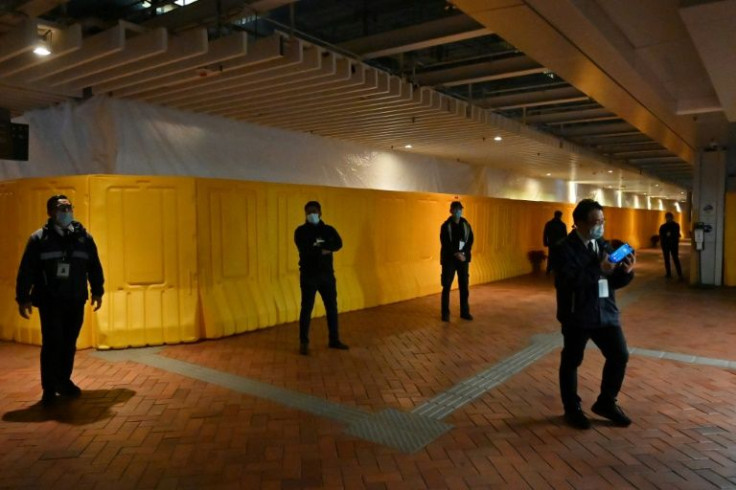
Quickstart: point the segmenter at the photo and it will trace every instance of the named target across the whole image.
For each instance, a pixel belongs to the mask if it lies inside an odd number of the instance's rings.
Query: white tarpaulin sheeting
[[[28,112],[20,121],[30,124],[30,158],[28,162],[0,161],[0,179],[86,174],[172,175],[405,191],[417,191],[480,195],[532,200],[567,201],[567,189],[557,181],[534,179],[509,171],[451,161],[401,151],[381,151],[350,142],[230,120],[224,118],[180,111],[133,101],[95,97],[82,103],[66,103],[52,108]]]

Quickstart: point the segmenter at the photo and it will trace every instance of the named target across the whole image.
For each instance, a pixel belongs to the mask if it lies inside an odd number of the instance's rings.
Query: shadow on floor
[[[76,399],[59,397],[56,403],[50,407],[43,407],[40,402],[22,409],[8,412],[2,415],[2,420],[6,422],[32,423],[37,422],[53,421],[73,425],[86,425],[110,418],[115,414],[111,410],[114,405],[125,403],[133,397],[136,392],[125,388],[118,388],[109,390],[83,390],[81,397]]]

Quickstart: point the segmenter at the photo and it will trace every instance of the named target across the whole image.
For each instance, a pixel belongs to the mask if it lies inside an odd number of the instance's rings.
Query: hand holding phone
[[[627,243],[625,243],[608,256],[608,261],[612,263],[617,264],[626,258],[626,257],[634,252],[634,249]]]

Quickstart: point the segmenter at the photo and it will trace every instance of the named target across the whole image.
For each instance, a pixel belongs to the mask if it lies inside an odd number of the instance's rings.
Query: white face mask
[[[597,240],[603,237],[604,231],[604,226],[603,224],[599,224],[590,229],[590,238],[594,240]]]
[[[307,222],[314,225],[318,224],[320,221],[320,217],[318,213],[311,213],[306,216]]]

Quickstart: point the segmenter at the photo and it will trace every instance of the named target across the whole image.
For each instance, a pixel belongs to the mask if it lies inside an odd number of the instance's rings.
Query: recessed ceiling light
[[[655,184],[655,187],[659,187],[659,184]]]
[[[41,56],[47,56],[51,54],[51,52],[46,46],[40,45],[33,50],[34,55],[35,54]]]
[[[613,170],[608,170],[608,173],[611,174],[613,173]]]
[[[551,176],[551,173],[546,173],[546,176]]]
[[[411,149],[414,147],[410,144],[407,144],[403,147],[407,149]]]
[[[494,141],[502,141],[503,138],[500,136],[495,136],[494,139]]]

